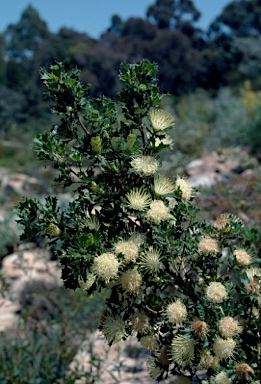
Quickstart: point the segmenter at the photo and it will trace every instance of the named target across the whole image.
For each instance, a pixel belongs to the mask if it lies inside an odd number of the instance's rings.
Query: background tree
[[[155,4],[149,7],[147,11],[147,17],[151,20],[157,24],[160,29],[177,29],[182,30],[184,25],[188,22],[192,23],[198,20],[200,16],[200,12],[195,7],[192,0],[156,0]]]
[[[227,5],[223,10],[221,14],[216,18],[210,26],[210,33],[215,34],[228,34],[239,37],[254,36],[260,35],[261,31],[261,25],[260,21],[261,13],[261,0],[234,0]]]

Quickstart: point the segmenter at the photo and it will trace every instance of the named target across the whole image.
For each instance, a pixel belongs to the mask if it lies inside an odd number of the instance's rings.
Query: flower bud
[[[99,111],[98,110],[95,110],[91,111],[91,119],[93,120],[97,120],[99,117]]]
[[[53,237],[58,237],[60,235],[61,231],[59,227],[55,224],[54,223],[50,223],[47,227],[46,230],[46,234]]]
[[[125,146],[124,153],[128,154],[129,153],[131,152],[131,148],[132,149],[137,137],[135,134],[129,134],[127,137],[127,141]]]
[[[70,115],[71,114],[73,110],[72,106],[67,106],[66,109],[66,114]]]
[[[91,140],[91,144],[93,152],[97,153],[95,154],[100,154],[102,149],[101,146],[101,141],[102,141],[100,136],[95,136],[97,137],[92,137]]]
[[[120,151],[122,146],[121,143],[122,145],[121,138],[119,137],[112,137],[111,142],[112,147],[114,151],[118,152]]]
[[[143,92],[147,90],[147,86],[144,84],[140,84],[139,89]]]
[[[91,181],[91,183],[89,187],[90,190],[96,193],[100,193],[100,194],[104,192],[97,184],[95,181]]]
[[[130,134],[127,137],[127,141],[126,148],[130,148],[133,147],[133,146],[135,142],[137,137],[136,134],[132,134],[134,133]]]

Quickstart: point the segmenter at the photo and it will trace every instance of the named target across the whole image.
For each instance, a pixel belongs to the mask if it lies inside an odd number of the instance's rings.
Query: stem
[[[146,309],[147,309],[151,312],[155,314],[160,314],[164,312],[164,310],[158,311],[154,311],[154,310],[150,308],[146,305]]]
[[[90,133],[85,126],[81,120],[79,116],[78,119],[78,120],[84,132],[88,135],[90,135]]]
[[[104,167],[110,172],[114,179],[115,179],[116,183],[120,189],[123,194],[125,195],[126,192],[120,180],[113,170],[107,165]]]
[[[144,150],[146,147],[146,143],[144,129],[143,123],[139,124],[141,125],[141,129],[142,139]]]

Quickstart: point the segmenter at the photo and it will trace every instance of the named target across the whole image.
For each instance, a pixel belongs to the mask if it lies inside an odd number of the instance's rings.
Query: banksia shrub
[[[60,124],[35,139],[35,149],[40,160],[49,161],[57,171],[55,181],[74,195],[66,210],[60,210],[56,196],[47,196],[44,204],[36,199],[23,198],[17,207],[20,223],[25,228],[21,239],[28,240],[36,235],[46,237],[50,245],[56,244],[56,252],[62,266],[62,277],[66,288],[81,289],[89,296],[95,291],[106,290],[106,310],[102,313],[98,326],[110,346],[134,334],[142,346],[151,352],[147,365],[150,376],[159,381],[176,374],[176,383],[203,382],[197,376],[199,371],[205,370],[205,383],[242,383],[242,379],[257,382],[260,372],[259,364],[260,358],[259,310],[261,301],[260,284],[260,260],[254,249],[247,251],[242,234],[243,222],[234,215],[225,213],[213,222],[197,220],[198,209],[193,202],[195,191],[186,179],[177,175],[171,180],[160,173],[160,152],[174,145],[167,132],[173,128],[174,120],[169,113],[158,108],[162,98],[157,85],[157,66],[145,60],[138,64],[122,65],[119,76],[124,86],[114,101],[105,97],[88,99],[88,91],[79,80],[79,72],[76,68],[68,75],[61,64],[52,65],[50,73],[42,69],[42,78],[48,89],[47,93],[52,103],[52,112],[60,116]]]

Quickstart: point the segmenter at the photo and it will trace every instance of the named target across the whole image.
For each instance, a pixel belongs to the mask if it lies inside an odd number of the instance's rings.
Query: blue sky
[[[57,32],[60,27],[64,26],[72,28],[80,32],[84,32],[95,38],[99,37],[101,33],[109,27],[112,14],[119,14],[123,20],[133,16],[145,18],[147,6],[154,4],[155,0],[7,0],[2,4],[0,18],[0,30],[2,33],[9,24],[18,22],[23,10],[30,4],[38,10],[42,19],[46,21],[49,29],[53,32]],[[202,28],[206,28],[209,24],[221,11],[224,6],[232,1],[227,0],[194,0],[194,3],[202,15],[199,24]]]

